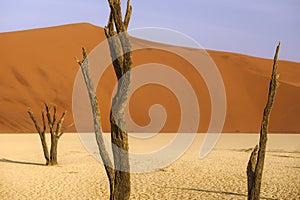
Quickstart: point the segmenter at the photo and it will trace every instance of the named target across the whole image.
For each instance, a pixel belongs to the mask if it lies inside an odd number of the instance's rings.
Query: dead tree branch
[[[247,170],[248,180],[248,200],[260,200],[260,193],[264,163],[266,151],[267,137],[268,130],[269,124],[269,120],[271,111],[274,101],[278,85],[278,81],[279,75],[277,74],[278,62],[278,55],[280,47],[280,41],[276,49],[276,53],[275,53],[273,66],[271,78],[269,88],[268,98],[266,106],[264,110],[263,118],[261,126],[259,144],[258,150],[254,148],[249,161]],[[255,157],[257,153],[257,158],[255,164],[255,169],[253,172],[253,167],[254,161]],[[251,165],[251,167],[248,166]]]
[[[59,138],[61,137],[66,129],[61,130],[62,124],[63,124],[66,113],[66,111],[64,111],[59,120],[56,124],[56,129],[54,132],[55,123],[57,119],[57,115],[56,114],[57,112],[56,105],[53,106],[53,111],[53,116],[51,116],[51,109],[52,107],[50,107],[45,103],[44,103],[46,111],[46,118],[45,120],[45,114],[43,110],[42,113],[42,117],[43,129],[40,128],[35,118],[33,113],[29,107],[28,109],[28,113],[31,119],[34,123],[35,127],[38,132],[41,139],[44,155],[44,156],[46,160],[46,165],[56,165],[57,163],[57,147]],[[46,127],[46,119],[47,119],[48,124],[50,131],[51,138],[50,155],[48,149],[45,135]]]
[[[43,110],[42,113],[42,123],[43,129],[41,129],[36,120],[32,111],[31,112],[31,108],[28,108],[28,113],[35,126],[36,129],[40,137],[41,142],[43,150],[43,153],[46,161],[46,165],[48,165],[49,164],[50,158],[48,149],[45,135],[46,127],[44,112]]]
[[[114,170],[112,167],[113,165],[111,160],[110,160],[108,152],[106,151],[105,144],[103,138],[101,124],[101,118],[99,106],[97,98],[95,92],[94,86],[90,75],[88,63],[88,59],[87,54],[85,48],[82,48],[83,58],[81,62],[78,58],[76,62],[80,65],[85,82],[88,92],[93,114],[94,124],[94,128],[96,140],[99,150],[99,152],[104,164],[106,172],[109,178],[109,180],[113,180],[114,178]]]
[[[127,7],[124,19],[122,19],[121,4],[120,0],[108,0],[110,8],[110,14],[108,23],[104,30],[107,37],[114,69],[118,81],[118,85],[116,95],[113,97],[110,115],[111,131],[111,137],[113,157],[113,161],[111,161],[105,147],[101,133],[100,114],[97,98],[95,94],[95,90],[89,73],[87,54],[83,47],[83,60],[75,59],[81,68],[88,91],[93,113],[95,134],[100,154],[105,166],[110,185],[110,200],[128,200],[130,196],[130,171],[128,150],[129,146],[124,117],[128,99],[130,80],[130,71],[132,63],[131,52],[131,47],[129,37],[127,33],[127,29],[130,21],[132,11],[132,7],[129,0],[127,2]]]

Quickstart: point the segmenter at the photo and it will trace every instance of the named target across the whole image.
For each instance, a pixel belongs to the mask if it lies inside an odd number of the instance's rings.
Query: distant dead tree
[[[105,28],[105,32],[110,48],[110,53],[113,63],[114,70],[118,80],[117,92],[112,101],[112,105],[110,115],[111,133],[111,137],[113,157],[113,162],[109,157],[109,155],[105,148],[102,134],[100,118],[100,112],[94,86],[89,72],[87,54],[85,49],[83,47],[83,60],[81,61],[77,59],[77,63],[80,65],[88,91],[93,114],[94,124],[94,129],[97,143],[101,157],[104,163],[105,169],[109,180],[110,188],[110,200],[128,200],[130,197],[130,171],[128,149],[129,149],[128,136],[125,127],[125,121],[124,119],[125,109],[127,105],[130,80],[130,73],[132,62],[131,51],[131,47],[127,30],[132,11],[132,7],[130,4],[130,0],[127,1],[127,6],[126,13],[123,20],[121,9],[121,4],[120,0],[108,0],[110,8],[110,14],[108,24]]]
[[[262,178],[262,174],[263,170],[266,151],[267,137],[269,122],[270,113],[272,108],[276,92],[278,85],[278,81],[279,75],[277,74],[278,62],[278,55],[280,47],[280,41],[277,47],[276,52],[274,58],[273,68],[270,82],[268,98],[266,106],[264,110],[263,118],[261,126],[260,134],[259,145],[260,146],[256,145],[252,152],[248,163],[247,170],[248,192],[248,200],[260,200],[260,194]]]
[[[31,108],[28,108],[28,113],[35,126],[36,129],[39,134],[41,141],[41,142],[43,149],[44,156],[46,160],[46,165],[56,165],[57,163],[57,151],[58,141],[59,139],[63,134],[66,129],[72,125],[62,129],[62,125],[67,111],[64,111],[61,116],[59,120],[57,121],[56,109],[56,105],[53,106],[53,112],[53,116],[51,116],[51,110],[52,108],[50,107],[45,103],[46,115],[44,110],[42,110],[42,127],[39,126],[32,111],[31,112]],[[46,118],[47,120],[51,137],[51,140],[50,155],[48,149],[45,135],[46,129]]]

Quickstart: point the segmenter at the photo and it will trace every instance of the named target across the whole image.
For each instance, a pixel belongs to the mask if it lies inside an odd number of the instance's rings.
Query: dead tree
[[[130,195],[130,171],[128,151],[129,150],[128,137],[124,117],[128,99],[130,80],[130,73],[132,62],[131,47],[127,31],[128,26],[131,16],[132,8],[130,4],[130,0],[127,1],[127,8],[124,20],[122,18],[120,0],[109,0],[110,9],[110,15],[108,24],[105,28],[105,33],[109,43],[111,57],[113,61],[114,70],[118,80],[117,92],[112,101],[111,113],[110,114],[111,134],[111,138],[113,146],[113,150],[115,171],[114,180],[115,180],[114,185],[113,194],[115,200],[124,199],[129,199]]]
[[[44,156],[46,161],[46,165],[48,165],[50,160],[49,152],[48,149],[45,134],[46,129],[45,116],[44,111],[42,111],[42,123],[43,129],[41,129],[36,120],[33,113],[29,107],[28,109],[28,113],[33,122],[38,133],[40,137],[43,150]]]
[[[118,81],[117,94],[113,97],[110,115],[111,133],[111,137],[113,157],[113,162],[109,157],[104,145],[103,139],[101,132],[100,113],[97,98],[95,94],[95,89],[91,80],[88,67],[88,61],[86,52],[83,48],[83,61],[76,60],[81,67],[82,71],[88,91],[93,113],[94,123],[94,129],[99,150],[102,159],[104,163],[110,186],[110,200],[128,200],[130,196],[130,171],[128,151],[129,147],[128,140],[128,136],[126,130],[124,117],[128,99],[128,93],[130,82],[130,73],[132,62],[130,41],[127,32],[128,25],[130,20],[132,9],[130,4],[130,0],[127,1],[127,7],[125,16],[123,20],[121,9],[121,4],[120,0],[108,0],[110,8],[110,14],[108,24],[104,30],[109,43],[110,53],[113,63],[114,70]]]
[[[280,47],[280,42],[277,47],[276,52],[274,58],[273,68],[270,82],[268,98],[266,106],[264,110],[263,118],[261,126],[259,144],[260,145],[255,147],[250,157],[247,168],[248,191],[248,200],[260,200],[260,193],[262,178],[262,174],[263,170],[266,151],[267,137],[269,122],[270,114],[273,104],[275,98],[276,92],[278,85],[278,81],[279,75],[277,74],[278,62],[278,55]]]
[[[73,126],[71,125],[67,127],[62,130],[62,126],[66,112],[66,111],[63,112],[59,120],[57,122],[56,107],[54,104],[53,108],[53,115],[51,118],[51,107],[50,107],[46,104],[45,103],[46,112],[46,116],[50,132],[51,138],[50,157],[49,154],[45,134],[46,129],[45,114],[44,109],[42,112],[42,120],[43,128],[41,129],[37,122],[33,113],[29,107],[28,109],[28,113],[34,124],[37,131],[38,131],[41,141],[43,149],[45,160],[46,158],[46,165],[56,165],[57,163],[57,151],[58,141],[68,127]]]
[[[99,106],[93,83],[90,74],[88,66],[88,59],[87,54],[85,49],[84,48],[82,49],[83,53],[83,60],[81,61],[80,62],[77,58],[77,63],[80,65],[82,72],[87,88],[90,101],[92,109],[93,119],[94,128],[96,140],[100,155],[104,164],[105,169],[109,180],[110,188],[110,199],[112,199],[113,190],[114,186],[114,169],[108,153],[106,150],[105,145],[103,138],[101,124],[101,119]]]

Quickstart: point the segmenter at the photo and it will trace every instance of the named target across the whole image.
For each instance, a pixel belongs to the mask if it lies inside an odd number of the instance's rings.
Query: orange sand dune
[[[44,102],[55,103],[60,112],[64,109],[68,111],[65,123],[67,125],[73,123],[72,108],[72,93],[74,81],[79,67],[75,61],[73,56],[81,56],[81,47],[85,47],[90,51],[101,41],[105,39],[103,29],[89,24],[75,24],[56,27],[0,34],[0,64],[1,68],[0,89],[0,132],[35,132],[34,127],[26,112],[29,105],[38,116]],[[260,124],[264,107],[266,102],[270,76],[272,67],[272,60],[231,53],[212,51],[208,51],[210,55],[218,67],[224,81],[227,98],[227,112],[223,132],[259,132]],[[279,66],[280,84],[271,116],[270,132],[286,132],[291,133],[300,132],[300,78],[300,63],[280,61]],[[207,132],[211,116],[211,103],[207,87],[201,76],[197,77],[189,63],[185,60],[168,52],[150,48],[133,52],[134,68],[151,61],[171,66],[185,76],[190,82],[196,94],[201,112],[201,119],[197,132]],[[132,116],[137,124],[145,126],[150,122],[148,111],[151,105],[159,103],[165,107],[168,117],[161,132],[177,132],[180,121],[179,103],[172,92],[166,88],[156,85],[146,85],[133,94],[129,107]],[[105,71],[105,76],[100,80],[97,91],[101,109],[103,129],[109,132],[109,111],[112,91],[116,81],[112,67]],[[149,46],[151,42],[136,39],[132,39],[133,46]],[[180,49],[196,56],[203,51],[200,50],[178,47],[169,47]],[[157,47],[168,45],[156,44]],[[68,131],[75,131],[74,127]]]

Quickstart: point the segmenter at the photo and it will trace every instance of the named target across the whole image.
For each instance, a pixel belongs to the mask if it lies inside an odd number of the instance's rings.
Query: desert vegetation
[[[77,63],[80,65],[88,91],[94,119],[94,128],[96,139],[101,157],[104,163],[110,186],[110,200],[128,200],[130,197],[130,171],[128,149],[129,149],[128,138],[124,116],[127,104],[130,81],[130,72],[132,63],[130,42],[128,37],[127,30],[131,15],[132,9],[130,4],[130,0],[127,1],[127,8],[125,16],[123,21],[121,9],[121,2],[118,0],[109,0],[110,14],[108,23],[104,30],[108,41],[115,74],[118,80],[117,92],[112,101],[112,105],[110,113],[111,135],[112,148],[113,156],[113,160],[111,160],[108,153],[105,148],[102,134],[100,116],[100,111],[96,95],[95,94],[95,88],[93,85],[89,71],[87,52],[83,47],[83,60],[81,61],[77,59]]]
[[[299,169],[299,134],[271,135],[271,129],[277,132],[284,130],[298,132],[299,126],[291,120],[297,118],[300,96],[300,83],[296,76],[300,71],[299,63],[280,61],[284,76],[281,80],[280,95],[276,99],[282,104],[272,114],[276,114],[276,120],[281,122],[275,125],[270,118],[279,84],[278,66],[279,42],[274,55],[272,73],[269,80],[269,71],[272,61],[238,54],[213,51],[208,52],[222,73],[224,84],[228,92],[228,112],[223,132],[235,132],[235,134],[221,134],[220,139],[208,157],[202,160],[197,157],[200,144],[205,139],[202,134],[195,134],[195,145],[186,150],[178,160],[170,165],[152,172],[140,174],[130,173],[129,152],[129,138],[124,117],[126,108],[129,103],[129,91],[131,80],[131,70],[134,66],[132,56],[137,60],[138,65],[149,62],[148,57],[170,66],[189,77],[195,78],[194,72],[188,69],[189,65],[181,60],[185,58],[173,57],[166,52],[157,51],[163,44],[156,43],[157,50],[148,48],[152,42],[130,37],[127,32],[131,17],[132,7],[129,0],[123,16],[122,11],[121,0],[108,0],[110,10],[108,23],[104,29],[89,24],[71,25],[53,28],[49,35],[59,41],[47,39],[47,29],[38,30],[31,36],[29,30],[23,42],[16,41],[15,45],[24,45],[15,49],[27,49],[32,44],[37,50],[30,52],[21,51],[22,63],[15,64],[16,55],[6,56],[10,51],[3,50],[3,66],[7,65],[3,73],[14,78],[1,78],[3,110],[0,114],[0,126],[12,132],[25,128],[24,133],[34,126],[39,135],[45,160],[47,166],[61,165],[57,167],[46,167],[38,162],[40,146],[36,145],[37,134],[1,134],[0,147],[1,152],[0,163],[1,172],[0,181],[0,199],[22,199],[26,198],[39,199],[103,199],[118,200],[141,199],[241,199],[255,200],[264,199],[296,199],[299,194]],[[82,57],[76,61],[80,68],[88,94],[93,117],[93,132],[104,168],[90,154],[97,152],[87,152],[76,134],[64,134],[73,124],[65,127],[62,125],[74,119],[65,119],[67,111],[58,114],[56,105],[45,104],[38,117],[30,108],[20,116],[16,114],[20,109],[53,96],[57,99],[58,107],[70,106],[66,109],[70,110],[72,98],[71,91],[78,67],[65,68],[60,66],[70,66],[69,58],[74,55],[74,44],[82,44]],[[88,53],[102,40],[107,41],[112,65],[112,77],[117,80],[117,90],[113,99],[106,100],[107,96],[111,98],[109,89],[105,90],[103,88],[112,88],[113,81],[104,86],[99,84],[99,92],[92,80]],[[167,144],[174,135],[162,133],[161,139],[143,146],[134,140],[130,141],[130,146],[133,150],[149,152],[149,146],[160,148]],[[28,59],[42,48],[49,50],[54,49],[59,64],[50,69],[39,64],[51,56],[39,56],[35,59]],[[135,101],[132,105],[132,112],[140,114],[141,104],[153,105],[144,95],[141,102]],[[196,81],[195,91],[204,99],[210,99],[209,94],[200,93],[207,87]],[[189,55],[198,56],[202,50],[175,46],[170,48],[180,48]],[[110,131],[112,150],[106,148],[103,132]],[[70,33],[75,34],[63,50],[60,44]],[[144,50],[134,51],[133,41],[138,41],[136,45],[145,46]],[[201,111],[208,127],[210,114]],[[59,139],[64,135],[69,140],[60,141],[63,147],[58,151]],[[65,159],[58,163],[58,152],[62,152]],[[100,112],[101,104],[106,106],[110,112]],[[267,81],[269,81],[268,98],[265,106],[264,98],[267,93]],[[153,96],[160,96],[153,88],[148,93]],[[39,36],[40,47],[31,42]],[[103,113],[109,115],[109,122],[102,119]],[[171,120],[170,124],[176,128],[179,121]],[[142,122],[147,122],[146,117],[135,116]],[[208,108],[212,104],[203,102],[202,107]],[[172,110],[175,102],[168,101]],[[8,43],[2,46],[8,47],[15,46]],[[246,134],[244,130],[250,130],[251,134]],[[27,128],[29,114],[31,121]],[[272,149],[277,151],[267,151],[267,147]],[[23,65],[29,67],[22,71]],[[49,80],[44,86],[42,81]],[[106,92],[102,100],[102,91]],[[29,96],[24,95],[28,89]],[[49,79],[56,76],[55,81]],[[113,101],[109,109],[109,101]],[[260,121],[262,110],[264,115]],[[19,36],[23,33],[13,33]],[[11,93],[11,87],[16,90]],[[286,116],[280,117],[286,111]],[[34,88],[40,83],[41,87]],[[53,88],[54,92],[46,89]],[[81,50],[79,45],[75,49]],[[237,74],[241,76],[235,80]],[[3,37],[9,38],[6,33]],[[259,142],[257,139],[259,129]],[[105,127],[103,121],[107,122]]]
[[[278,55],[280,47],[280,42],[276,49],[270,82],[268,98],[266,106],[264,110],[260,133],[259,145],[260,146],[256,145],[251,154],[248,164],[247,169],[248,191],[248,200],[260,200],[260,194],[264,164],[265,156],[266,155],[267,137],[269,124],[269,120],[271,111],[274,101],[278,85],[278,81],[279,75],[277,74],[278,62]]]
[[[46,161],[46,165],[57,165],[58,163],[57,155],[58,147],[58,141],[67,129],[69,127],[66,127],[62,128],[65,116],[67,112],[68,111],[64,111],[59,119],[57,117],[57,113],[56,104],[51,107],[49,107],[45,102],[45,107],[46,113],[42,109],[41,116],[42,125],[40,126],[37,121],[35,117],[33,111],[32,113],[31,108],[28,108],[28,112],[29,116],[33,122],[38,133],[39,134],[43,150],[43,153]],[[50,155],[48,148],[46,138],[46,126],[48,125],[49,130],[51,137]],[[53,111],[53,115],[51,115],[51,110]]]

